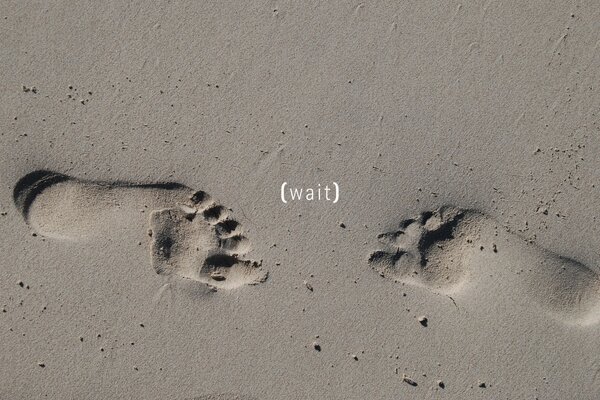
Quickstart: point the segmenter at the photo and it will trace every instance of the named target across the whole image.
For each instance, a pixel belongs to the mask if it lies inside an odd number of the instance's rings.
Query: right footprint
[[[229,217],[229,210],[213,201],[205,192],[193,190],[184,185],[172,182],[147,184],[114,181],[106,182],[84,180],[51,171],[35,171],[21,178],[15,187],[13,194],[14,203],[34,233],[51,239],[72,241],[95,240],[104,236],[113,236],[140,235],[146,228],[149,214],[152,265],[157,273],[163,275],[172,275],[201,282],[215,289],[230,289],[263,282],[267,276],[260,263],[243,258],[250,249],[248,240],[242,233],[240,224]]]
[[[370,255],[368,264],[382,276],[398,282],[424,287],[437,293],[452,294],[462,291],[464,287],[482,277],[501,274],[503,281],[498,285],[509,290],[519,290],[521,294],[534,300],[550,314],[564,322],[585,325],[598,322],[600,318],[600,277],[595,270],[579,262],[526,242],[516,235],[497,228],[499,224],[493,219],[479,212],[450,206],[445,206],[432,211],[424,212],[413,218],[403,220],[397,229],[377,236],[384,247]],[[501,241],[506,243],[501,253],[495,245]]]

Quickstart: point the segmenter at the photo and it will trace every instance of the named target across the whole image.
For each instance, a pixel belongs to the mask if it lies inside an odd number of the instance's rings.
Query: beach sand
[[[291,1],[205,2],[65,2],[5,1],[0,4],[0,332],[0,399],[199,399],[208,400],[341,399],[600,399],[600,227],[600,120],[600,9],[595,2],[534,2],[295,2]]]

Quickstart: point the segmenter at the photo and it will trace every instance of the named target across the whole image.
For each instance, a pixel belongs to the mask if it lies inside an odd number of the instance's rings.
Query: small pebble
[[[418,321],[422,326],[427,327],[428,325],[428,318],[424,316],[420,316],[418,319]]]
[[[45,366],[45,363],[41,362],[38,362],[38,366],[42,368],[46,367]]]
[[[219,271],[213,271],[210,275],[213,280],[218,281],[222,281],[226,280],[226,277]]]
[[[418,385],[416,381],[415,381],[409,377],[407,375],[403,374],[402,380],[406,383],[412,386],[416,386],[415,387]]]
[[[321,346],[318,342],[314,341],[312,345],[315,350],[319,352],[321,351]]]

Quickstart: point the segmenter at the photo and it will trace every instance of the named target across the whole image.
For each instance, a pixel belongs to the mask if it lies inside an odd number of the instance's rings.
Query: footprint
[[[468,240],[468,236],[473,230],[473,223],[477,218],[476,214],[450,207],[445,207],[432,212],[425,212],[414,218],[403,220],[397,230],[379,235],[378,239],[387,247],[383,250],[376,251],[369,257],[369,263],[382,276],[389,277],[396,281],[403,282],[435,289],[442,292],[452,292],[462,281],[466,272],[461,259],[460,247]]]
[[[212,287],[231,289],[247,284],[256,284],[264,281],[267,276],[258,263],[242,258],[250,250],[248,239],[239,233],[240,227],[235,221],[228,219],[227,210],[219,206],[198,203],[195,207],[185,205],[153,211],[150,217],[152,264],[157,273],[168,275],[175,274],[181,277],[202,282]]]
[[[204,283],[214,288],[235,288],[243,285],[263,282],[267,276],[260,264],[243,258],[250,250],[249,240],[242,234],[240,224],[229,217],[229,210],[211,200],[209,195],[201,191],[195,192],[186,186],[176,183],[143,184],[124,182],[99,182],[79,179],[51,171],[35,171],[20,179],[13,192],[14,203],[35,234],[55,239],[76,241],[89,240],[100,237],[126,235],[133,229],[138,229],[149,221],[151,236],[151,251],[152,265],[158,274],[178,276]]]
[[[472,287],[486,282],[497,282],[496,288],[492,285],[491,290],[501,289],[511,291],[510,295],[528,297],[550,314],[563,322],[586,325],[600,321],[600,277],[594,270],[579,262],[526,242],[517,235],[497,228],[499,224],[491,218],[477,211],[446,206],[433,211],[424,212],[416,217],[402,221],[397,230],[381,234],[377,237],[385,247],[371,254],[368,261],[372,268],[382,276],[404,283],[424,287],[437,293],[452,294],[463,291],[466,286]],[[499,252],[495,243],[505,243],[503,251]],[[480,295],[487,295],[480,287]],[[487,279],[494,274],[494,281]]]
[[[79,241],[109,235],[147,218],[146,212],[175,205],[186,200],[193,192],[186,186],[174,183],[138,184],[123,182],[98,182],[79,179],[51,171],[34,171],[18,181],[13,192],[13,198],[16,206],[20,211],[28,224],[36,234],[50,238]]]

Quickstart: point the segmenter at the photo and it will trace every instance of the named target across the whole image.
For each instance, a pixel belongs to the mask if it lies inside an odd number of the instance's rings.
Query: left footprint
[[[204,283],[215,288],[232,288],[264,281],[267,275],[260,267],[259,263],[241,258],[250,250],[247,238],[241,234],[241,225],[228,217],[228,209],[213,202],[207,194],[200,191],[196,192],[184,185],[170,182],[164,183],[144,184],[125,182],[103,182],[82,180],[55,172],[42,170],[30,173],[19,180],[13,192],[13,199],[28,225],[38,234],[50,238],[68,240],[84,240],[115,233],[139,224],[140,215],[150,214],[150,226],[152,235],[151,248],[152,263],[157,273],[175,275]]]

